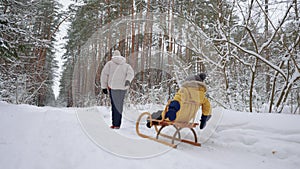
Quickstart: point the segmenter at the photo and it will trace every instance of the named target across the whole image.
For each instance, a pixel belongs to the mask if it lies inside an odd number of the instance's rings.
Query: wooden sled
[[[200,104],[196,102],[192,101],[187,101],[183,103],[183,105],[178,113],[184,113],[184,116],[181,116],[181,118],[176,118],[176,121],[170,121],[167,119],[158,120],[152,118],[150,113],[149,112],[145,112],[140,115],[137,120],[136,125],[136,133],[141,137],[156,141],[163,144],[176,148],[178,144],[175,144],[175,141],[177,141],[190,144],[196,146],[202,146],[200,145],[202,144],[198,143],[197,135],[194,129],[196,127],[200,124],[198,123],[194,123],[195,117],[197,113],[200,106]],[[194,139],[195,140],[191,140],[183,139],[181,137],[181,130],[187,128],[192,132]],[[143,126],[149,130],[150,130],[154,127],[156,132],[156,136],[152,136],[145,134],[141,133],[140,129],[138,127]],[[175,132],[171,135],[168,135],[161,132],[163,129],[172,126],[175,128]],[[144,122],[141,126],[141,120],[145,118],[142,117],[146,117],[152,127],[151,129],[148,129]],[[172,140],[170,141],[172,142],[165,141],[158,138],[161,136]],[[167,111],[167,110],[168,104],[162,114],[162,118],[164,115]]]
[[[197,123],[189,123],[173,122],[166,120],[159,120],[151,119],[151,114],[148,112],[143,112],[139,117],[136,123],[136,130],[137,134],[141,137],[150,139],[169,146],[175,148],[178,146],[175,144],[175,140],[178,141],[196,146],[201,146],[197,139],[197,135],[194,129],[197,125],[200,125]],[[140,123],[141,120],[143,116],[148,116],[150,123],[157,122],[155,123],[158,123],[153,125],[156,131],[156,137],[154,137],[141,133],[139,129]],[[181,136],[180,131],[184,128],[189,128],[193,134],[194,138],[194,140],[181,139]],[[176,131],[173,134],[173,136],[168,135],[161,133],[162,129],[169,126],[173,126],[174,127]],[[162,140],[159,139],[159,135],[160,136],[171,139],[171,142],[169,142]]]

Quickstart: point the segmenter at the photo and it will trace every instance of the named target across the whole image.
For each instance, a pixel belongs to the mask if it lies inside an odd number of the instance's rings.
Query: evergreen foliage
[[[3,0],[0,5],[0,25],[1,29],[0,46],[0,80],[1,88],[0,95],[2,100],[13,103],[23,103],[41,106],[48,105],[54,105],[55,99],[52,89],[54,73],[57,64],[54,58],[54,48],[53,44],[58,24],[60,21],[60,17],[58,10],[61,6],[56,0],[34,0],[30,1],[24,0]]]

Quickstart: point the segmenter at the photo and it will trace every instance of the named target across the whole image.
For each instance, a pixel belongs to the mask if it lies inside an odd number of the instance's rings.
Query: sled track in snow
[[[83,130],[88,137],[98,146],[102,149],[108,152],[121,157],[130,158],[147,158],[156,156],[171,150],[171,148],[152,141],[140,138],[137,139],[125,137],[118,133],[119,131],[114,130],[110,129],[108,125],[105,122],[102,115],[100,113],[96,108],[91,108],[87,109],[77,110],[77,117],[80,124]]]

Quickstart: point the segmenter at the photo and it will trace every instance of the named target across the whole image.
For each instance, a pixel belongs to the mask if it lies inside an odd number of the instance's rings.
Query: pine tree
[[[57,11],[59,4],[55,1],[45,1],[5,0],[1,2],[0,11],[1,9],[0,24],[1,29],[0,48],[1,56],[0,60],[1,68],[1,82],[4,89],[1,91],[2,99],[14,103],[24,103],[33,104],[41,106],[54,101],[53,92],[52,90],[53,70],[56,64],[53,59],[53,43],[58,21],[58,15]]]

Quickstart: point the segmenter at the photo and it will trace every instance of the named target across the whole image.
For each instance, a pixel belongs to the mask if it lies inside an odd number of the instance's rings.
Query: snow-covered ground
[[[94,169],[98,168],[119,169],[133,169],[140,168],[151,169],[155,168],[190,169],[288,169],[298,169],[300,165],[300,116],[284,114],[260,114],[218,109],[214,109],[214,115],[203,132],[196,128],[202,147],[197,147],[183,143],[178,145],[176,150],[156,142],[138,137],[135,132],[135,120],[140,112],[125,109],[122,128],[118,130],[109,129],[110,121],[110,110],[106,107],[78,108],[66,108],[38,107],[26,105],[12,105],[0,101],[0,169]]]

